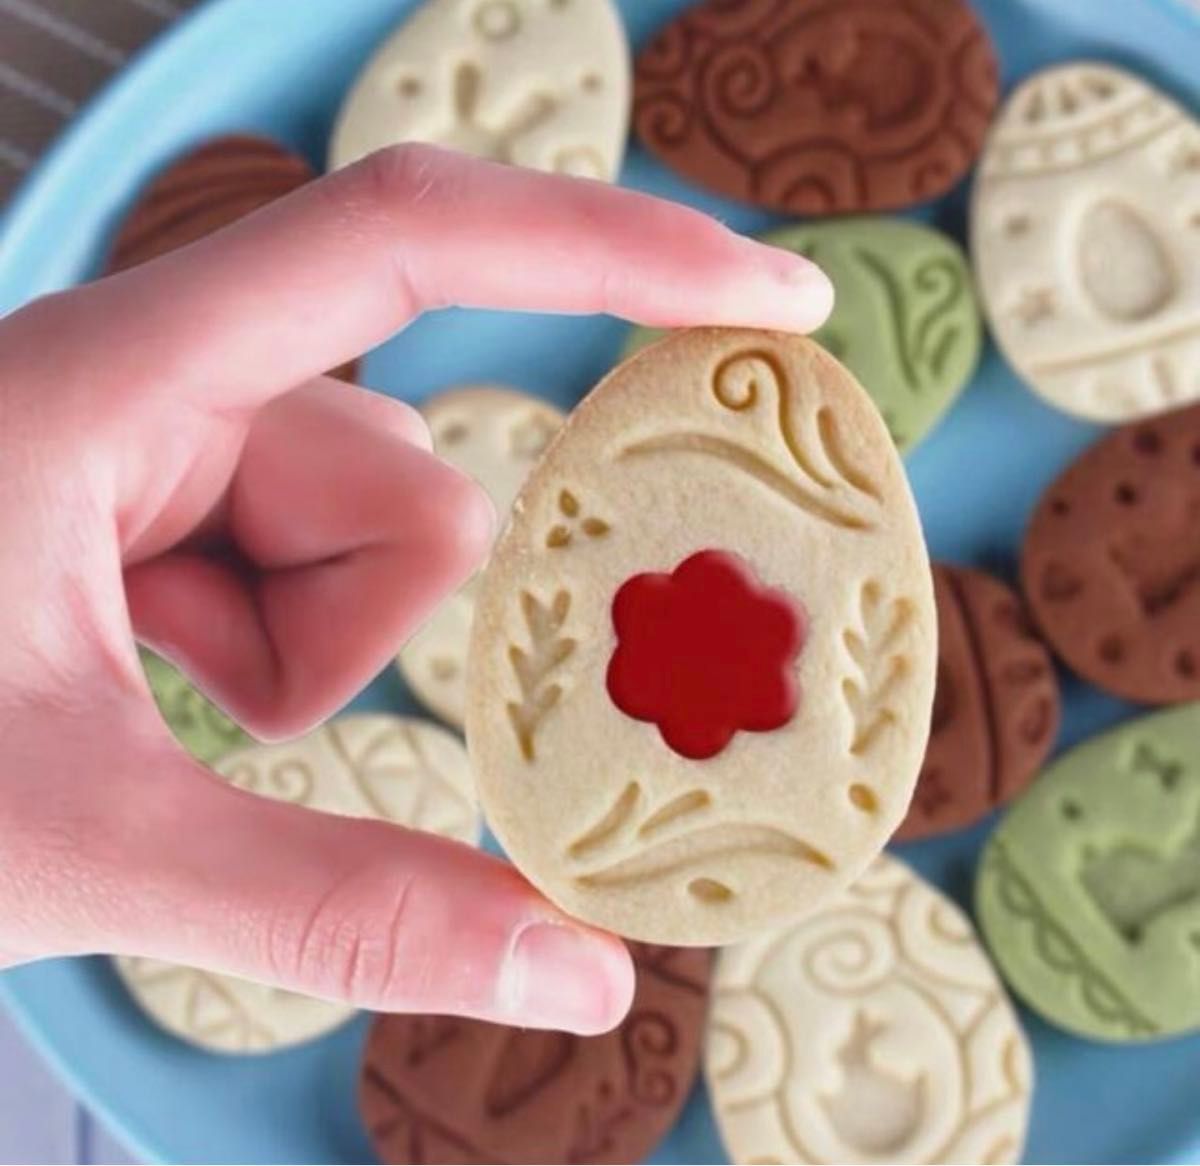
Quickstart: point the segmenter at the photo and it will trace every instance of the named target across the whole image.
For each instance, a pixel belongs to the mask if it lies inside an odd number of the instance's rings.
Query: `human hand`
[[[564,917],[509,867],[476,850],[383,823],[322,815],[238,791],[181,752],[158,717],[138,663],[134,636],[173,660],[252,734],[268,740],[298,735],[338,708],[380,670],[444,595],[464,582],[488,551],[494,515],[479,488],[433,456],[420,415],[395,400],[315,375],[378,343],[424,310],[452,304],[617,315],[658,326],[713,322],[806,331],[821,324],[832,303],[829,283],[804,259],[742,239],[698,212],[604,185],[510,169],[413,145],[385,151],[310,186],[199,243],[103,281],[34,302],[0,322],[0,743],[0,957],[7,965],[49,955],[113,951],[205,967],[375,1009],[455,1013],[588,1033],[612,1027],[629,1007],[633,971],[621,942]]]

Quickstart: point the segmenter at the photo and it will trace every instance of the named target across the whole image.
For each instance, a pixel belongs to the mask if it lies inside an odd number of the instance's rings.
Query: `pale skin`
[[[412,145],[385,151],[308,187],[212,237],[118,276],[35,302],[0,322],[0,757],[0,960],[7,966],[51,955],[111,952],[148,956],[224,971],[378,1010],[452,1013],[592,1034],[617,1024],[631,1002],[633,970],[622,942],[562,915],[506,864],[464,846],[382,823],[325,816],[233,789],[183,753],[161,722],[139,670],[135,639],[165,654],[257,738],[278,741],[307,731],[361,690],[440,600],[473,573],[488,549],[495,516],[480,489],[434,456],[421,418],[401,402],[316,375],[376,345],[425,310],[452,304],[575,313],[605,312],[654,326],[714,323],[808,331],[822,323],[833,301],[827,279],[802,258],[743,239],[698,212],[600,184],[499,167]]]

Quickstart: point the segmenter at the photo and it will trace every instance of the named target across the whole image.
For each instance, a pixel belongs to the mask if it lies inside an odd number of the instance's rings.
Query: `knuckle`
[[[367,156],[355,166],[356,176],[371,203],[390,213],[428,199],[434,190],[441,185],[448,171],[443,152],[424,143],[403,143],[381,149]]]
[[[316,994],[345,1001],[357,1007],[377,1008],[404,996],[406,963],[397,955],[407,929],[411,880],[394,872],[368,869],[354,874],[339,882],[304,914],[284,918],[274,930],[272,965],[280,979]]]

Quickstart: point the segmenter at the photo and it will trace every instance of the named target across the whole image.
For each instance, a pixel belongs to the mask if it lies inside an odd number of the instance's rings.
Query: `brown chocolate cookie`
[[[1200,405],[1194,405],[1120,428],[1086,450],[1047,490],[1034,512],[1022,551],[1022,583],[1035,618],[1049,643],[1074,671],[1100,688],[1134,701],[1159,704],[1200,700]]]
[[[998,98],[997,62],[984,29],[963,0],[702,0],[665,28],[640,54],[636,63],[634,129],[649,148],[685,176],[720,193],[786,212],[816,214],[900,208],[941,195],[963,176],[979,152]]]
[[[1022,791],[1043,765],[1056,739],[1061,710],[1058,684],[1048,650],[1032,633],[1024,607],[1012,589],[988,574],[972,569],[939,564],[933,567],[938,617],[939,657],[931,736],[909,813],[894,837],[898,840],[913,840],[969,825]]]
[[[379,1016],[370,1030],[364,1054],[360,1087],[360,1111],[380,1158],[387,1163],[613,1163],[642,1161],[672,1128],[696,1077],[707,1003],[710,959],[709,951],[630,944],[639,974],[631,1013],[615,1031],[590,1038],[447,1017]]]
[[[211,140],[171,163],[149,183],[118,229],[109,256],[105,274],[110,274],[130,268],[204,237],[300,187],[315,177],[315,172],[303,158],[270,139],[249,135],[230,135]],[[358,362],[350,362],[329,374],[340,379],[354,381]]]

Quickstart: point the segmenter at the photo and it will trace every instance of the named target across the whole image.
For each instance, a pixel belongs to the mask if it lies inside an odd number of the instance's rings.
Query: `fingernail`
[[[614,942],[564,923],[536,922],[519,931],[503,967],[498,987],[498,1007],[516,1023],[533,1027],[561,1029],[586,1035],[607,1031],[617,1023],[627,1010],[632,993],[632,970],[628,956]]]
[[[779,247],[759,243],[758,247],[760,261],[775,283],[799,294],[794,302],[804,329],[808,330],[820,326],[832,311],[835,295],[833,284],[822,269],[806,258]]]

